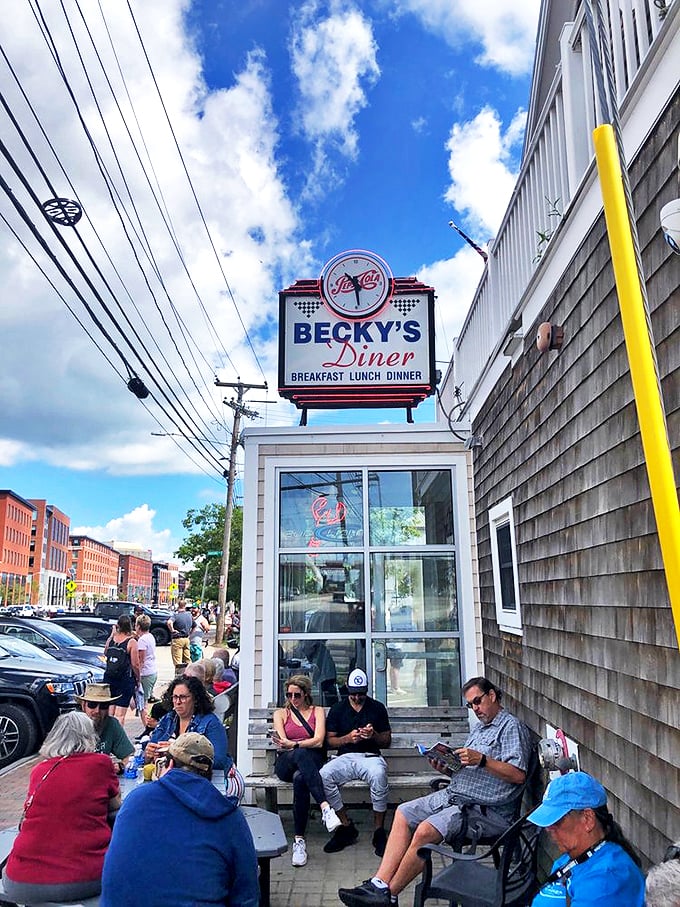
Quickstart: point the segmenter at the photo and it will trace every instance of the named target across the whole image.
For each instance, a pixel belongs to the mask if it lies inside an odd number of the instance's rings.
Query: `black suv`
[[[102,644],[98,646],[86,645],[81,638],[52,621],[32,618],[21,618],[1,616],[0,621],[0,633],[19,638],[47,652],[57,659],[74,663],[85,663],[94,673],[98,682],[101,678],[107,664]]]
[[[151,619],[150,632],[159,646],[168,645],[170,641],[170,631],[167,625],[168,619],[172,616],[172,612],[158,609],[153,609],[147,606],[132,602],[107,600],[98,602],[95,606],[93,615],[102,619],[116,620],[122,614],[130,615],[134,629],[135,613],[135,608],[141,608],[142,612]]]
[[[86,683],[93,681],[93,673],[84,665],[59,661],[36,647],[17,638],[0,635],[0,768],[34,752],[52,726],[59,714],[77,708],[75,696],[84,694]]]

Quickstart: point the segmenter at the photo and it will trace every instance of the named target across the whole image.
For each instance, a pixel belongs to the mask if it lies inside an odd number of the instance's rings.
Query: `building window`
[[[374,470],[366,467],[358,470],[279,473],[278,554],[278,699],[282,698],[288,676],[301,672],[311,676],[315,700],[327,707],[343,695],[348,674],[356,666],[368,671],[372,695],[391,706],[422,707],[459,703],[461,687],[458,578],[453,517],[453,473],[451,469],[404,470]]]
[[[516,546],[512,502],[513,498],[509,497],[489,510],[489,524],[496,613],[497,621],[501,629],[520,634],[522,629],[517,563]]]

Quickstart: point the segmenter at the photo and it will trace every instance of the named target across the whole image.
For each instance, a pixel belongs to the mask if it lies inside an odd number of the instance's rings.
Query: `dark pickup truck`
[[[159,646],[170,644],[170,631],[167,625],[168,619],[172,616],[172,612],[148,607],[135,602],[106,600],[98,602],[95,606],[92,616],[103,620],[116,621],[121,614],[129,614],[134,626],[135,614],[135,608],[141,608],[144,614],[150,618],[151,622],[150,631]],[[88,615],[79,615],[86,618]]]

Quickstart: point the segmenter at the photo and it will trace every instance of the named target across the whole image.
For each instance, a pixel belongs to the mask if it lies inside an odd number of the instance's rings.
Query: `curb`
[[[24,757],[11,764],[0,769],[0,778],[10,774],[16,770],[20,769],[28,765],[32,762],[38,760],[38,754],[36,753]]]

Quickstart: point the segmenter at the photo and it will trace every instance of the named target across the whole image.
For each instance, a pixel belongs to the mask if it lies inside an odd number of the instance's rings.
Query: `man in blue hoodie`
[[[211,783],[214,752],[211,742],[201,734],[189,732],[171,741],[159,781],[140,785],[126,797],[116,819],[103,870],[101,907],[132,907],[142,903],[147,907],[256,907],[259,901],[256,853],[247,823],[235,799],[223,796]]]

